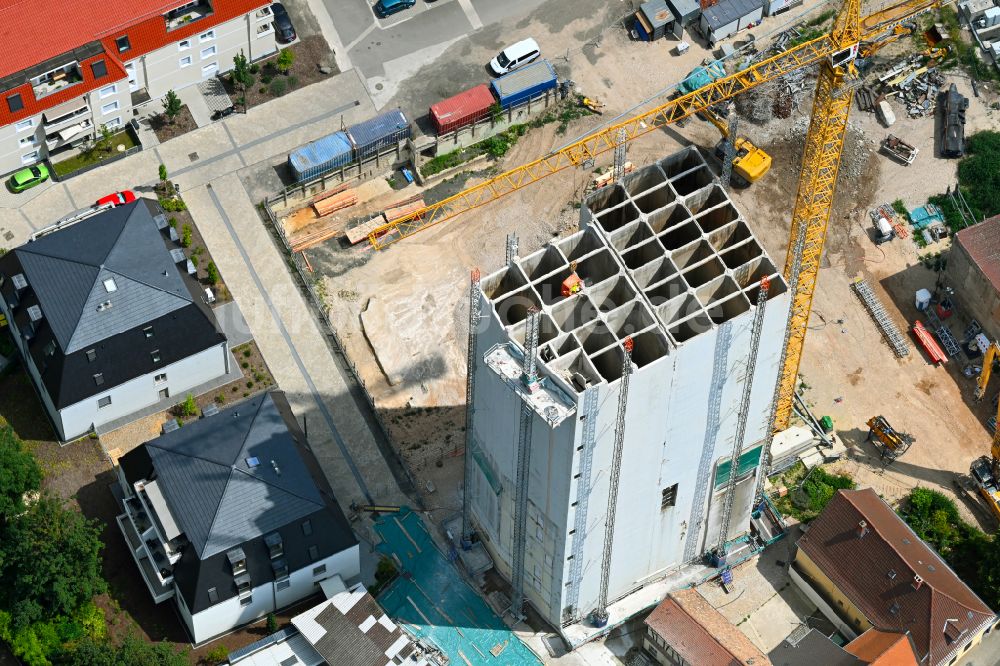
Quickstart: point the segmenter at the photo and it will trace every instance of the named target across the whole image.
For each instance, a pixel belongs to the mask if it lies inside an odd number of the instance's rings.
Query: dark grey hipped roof
[[[199,559],[203,560],[324,509],[324,501],[314,483],[270,394],[264,394],[217,415],[199,420],[149,442],[145,446],[157,475],[158,483],[180,528],[193,547]],[[257,458],[257,466],[248,463],[249,458]]]
[[[721,0],[716,4],[701,10],[710,29],[715,30],[725,26],[762,8],[764,0]]]
[[[146,204],[138,201],[108,211],[19,247],[16,252],[28,282],[36,293],[43,312],[63,353],[70,354],[189,305],[192,298],[168,252],[164,251],[163,239]]]

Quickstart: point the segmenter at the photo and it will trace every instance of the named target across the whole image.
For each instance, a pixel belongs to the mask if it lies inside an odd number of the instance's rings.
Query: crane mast
[[[615,429],[613,454],[609,485],[608,505],[605,525],[604,544],[601,564],[598,603],[592,614],[592,620],[595,626],[604,627],[609,619],[607,610],[611,560],[615,527],[620,475],[624,441],[625,420],[633,343],[630,336],[623,341],[623,364]]]

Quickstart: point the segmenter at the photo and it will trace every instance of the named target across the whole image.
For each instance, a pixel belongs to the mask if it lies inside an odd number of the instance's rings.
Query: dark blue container
[[[546,60],[541,60],[494,80],[491,85],[494,95],[502,107],[506,109],[524,102],[557,86],[557,79],[555,71],[551,64]]]
[[[361,160],[370,158],[383,149],[395,145],[399,142],[411,136],[410,124],[401,110],[394,109],[352,126],[348,128],[347,133],[353,143],[356,159]]]
[[[334,169],[349,164],[352,160],[353,145],[346,133],[339,131],[308,144],[291,152],[288,159],[289,167],[294,179],[299,182],[315,177]]]

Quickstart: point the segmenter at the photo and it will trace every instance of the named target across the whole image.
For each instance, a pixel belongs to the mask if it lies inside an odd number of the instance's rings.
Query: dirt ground
[[[896,360],[849,286],[856,277],[867,277],[902,331],[917,317],[912,296],[919,287],[933,288],[936,276],[919,263],[917,246],[908,238],[877,247],[869,238],[869,208],[899,199],[914,208],[955,182],[956,161],[935,158],[933,118],[910,119],[897,104],[897,122],[890,131],[915,144],[921,152],[912,166],[901,166],[876,153],[886,132],[871,114],[853,110],[830,230],[801,371],[808,399],[818,415],[830,415],[851,452],[842,464],[863,485],[871,485],[891,500],[919,483],[951,492],[951,480],[986,450],[985,408],[971,409],[972,382],[960,375],[961,360],[934,368],[917,347],[902,361]],[[518,233],[522,255],[578,227],[580,201],[591,171],[575,168],[375,253],[363,247],[345,248],[334,240],[308,251],[332,298],[331,317],[389,425],[393,439],[421,484],[429,479],[443,496],[435,503],[458,504],[461,473],[460,452],[463,440],[468,278],[472,266],[490,273],[502,264],[507,233]],[[594,45],[570,55],[569,64],[578,88],[609,103],[604,117],[574,120],[566,136],[557,136],[552,125],[532,130],[512,148],[501,164],[509,167],[529,161],[629,109],[638,101],[682,78],[706,53],[697,43],[685,57],[667,53],[673,43],[634,44],[619,30],[610,30]],[[761,182],[733,196],[778,265],[783,265],[814,79],[809,77],[791,118],[757,126],[745,121],[742,130],[772,154],[774,167]],[[709,150],[720,138],[710,124],[694,118],[683,126],[653,132],[629,146],[628,159],[640,167],[693,142]],[[865,439],[867,419],[880,412],[897,428],[915,436],[916,444],[888,469],[883,469]],[[966,132],[989,127],[997,121],[987,105],[995,96],[974,97],[967,77],[950,75],[970,101]],[[941,252],[946,240],[920,252]],[[567,28],[585,31],[582,18]],[[596,166],[608,166],[611,156],[603,155]],[[653,59],[663,67],[642,66]]]
[[[151,117],[150,122],[159,142],[162,143],[170,139],[184,134],[197,128],[197,125],[187,105],[182,105],[176,117],[171,121],[167,118],[165,114],[161,113]]]

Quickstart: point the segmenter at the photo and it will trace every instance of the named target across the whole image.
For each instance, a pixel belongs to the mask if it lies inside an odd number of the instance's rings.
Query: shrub
[[[260,68],[259,64],[255,63],[254,63],[250,65],[250,73],[255,75],[259,73],[260,72]]]
[[[249,362],[244,361],[244,362],[241,363],[241,367],[244,369],[248,369],[250,366]]]
[[[281,78],[272,80],[269,86],[269,90],[270,94],[276,97],[282,96],[287,91],[287,83],[285,79],[279,79]]]
[[[220,277],[219,272],[214,262],[209,262],[206,269],[207,277],[208,282],[212,285],[218,284]]]
[[[208,652],[205,656],[206,661],[210,664],[217,664],[226,660],[229,652],[226,646],[220,644]]]
[[[168,179],[168,174],[166,166],[163,164],[159,164],[159,180],[162,182],[166,182]]]
[[[221,404],[225,403],[226,398],[224,393],[220,392],[220,393],[216,395],[214,399],[216,403]]]
[[[280,53],[278,57],[274,62],[275,67],[283,74],[287,75],[293,66],[295,59],[295,53],[289,49],[283,49]]]
[[[246,383],[246,388],[249,389],[253,388],[254,384],[255,383],[251,380],[248,380]]]
[[[266,620],[266,625],[268,633],[271,634],[277,632],[279,627],[277,619],[274,613],[268,613]]]
[[[288,76],[288,81],[289,89],[293,89],[296,88],[299,82],[297,78],[298,77],[291,76],[289,78]]]
[[[181,403],[181,410],[183,415],[191,417],[196,416],[198,412],[198,408],[193,394],[189,393],[183,403]]]
[[[252,351],[248,348],[243,350],[242,354],[245,358],[249,358],[252,354]]]
[[[173,197],[160,197],[158,200],[159,205],[164,211],[171,212],[177,212],[186,210],[186,206],[181,199]]]
[[[183,247],[189,247],[192,241],[192,237],[193,231],[191,226],[185,223],[182,227],[181,237],[180,242]]]
[[[176,217],[170,217],[168,223],[171,228],[175,228],[176,229],[178,222]]]
[[[179,113],[182,107],[182,102],[176,93],[171,89],[166,92],[163,103],[164,112],[170,123],[173,123],[176,117]]]

